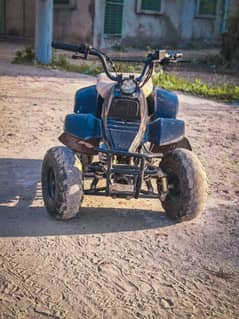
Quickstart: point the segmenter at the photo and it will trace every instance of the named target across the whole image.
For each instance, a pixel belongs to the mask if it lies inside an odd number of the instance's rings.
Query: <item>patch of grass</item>
[[[56,55],[55,49],[53,52],[53,59],[52,64],[46,67],[52,67],[71,72],[81,73],[95,76],[100,73],[104,72],[103,68],[101,63],[97,61],[80,61],[77,63],[71,63],[65,55]],[[13,63],[22,64],[33,64],[35,57],[35,53],[32,47],[28,47],[21,50],[18,50],[14,59],[13,58]],[[120,63],[115,63],[116,68],[117,72],[123,72],[134,73],[137,66],[123,62]]]
[[[175,75],[167,73],[161,73],[154,76],[153,80],[154,84],[158,86],[169,90],[173,90],[180,91],[193,94],[199,96],[208,98],[212,98],[220,100],[227,101],[239,100],[239,87],[231,84],[216,85],[210,85],[203,82],[199,79],[195,79],[192,83]]]
[[[56,68],[70,72],[83,73],[83,74],[94,75],[94,76],[98,74],[99,73],[103,72],[103,67],[98,63],[94,61],[86,62],[81,62],[77,64],[70,63],[64,55],[58,55],[60,56],[54,58],[53,61],[52,66]]]
[[[58,68],[66,71],[73,72],[81,73],[95,76],[100,73],[104,72],[104,70],[101,64],[101,63],[94,61],[88,61],[82,62],[82,61],[77,64],[71,63],[68,60],[64,55],[59,55],[58,57],[54,57],[52,65]],[[126,63],[115,63],[116,68],[117,72],[125,72],[134,73],[135,71],[135,67]]]
[[[170,90],[180,91],[193,94],[198,96],[226,101],[239,101],[239,87],[231,84],[215,85],[211,85],[204,83],[199,79],[195,79],[192,83],[175,75],[165,72],[160,72],[160,67],[157,74],[153,78],[154,85]],[[97,61],[79,61],[79,63],[70,63],[68,59],[63,55],[56,56],[55,52],[53,50],[53,63],[49,66],[70,72],[76,72],[95,76],[104,71],[102,65]],[[34,62],[35,56],[34,50],[30,47],[17,51],[13,62],[21,64],[32,63]],[[141,71],[141,65],[140,67],[136,64],[122,62],[120,63],[115,63],[117,72],[122,73],[133,73]]]
[[[15,59],[14,57],[13,63],[21,64],[32,63],[34,62],[35,57],[35,53],[32,47],[27,47],[25,48],[17,51],[16,54]]]

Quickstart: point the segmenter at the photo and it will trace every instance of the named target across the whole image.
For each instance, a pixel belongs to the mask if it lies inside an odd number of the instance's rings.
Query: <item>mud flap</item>
[[[175,143],[172,143],[168,145],[162,145],[164,146],[156,145],[154,144],[152,148],[152,152],[155,153],[160,153],[165,154],[172,151],[177,148],[181,148],[186,149],[192,151],[192,148],[190,143],[187,137],[183,137],[181,140]]]

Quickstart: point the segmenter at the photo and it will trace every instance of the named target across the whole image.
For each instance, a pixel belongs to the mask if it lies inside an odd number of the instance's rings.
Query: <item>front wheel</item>
[[[163,207],[168,216],[179,221],[185,221],[190,220],[201,214],[204,208],[207,197],[207,180],[205,172],[197,156],[188,150],[179,148],[165,155],[161,162],[160,167],[167,176],[168,188],[168,193],[165,200],[161,202]]]
[[[83,185],[82,166],[81,162],[75,153],[67,147],[60,146],[52,148],[47,152],[43,161],[42,170],[42,190],[44,203],[48,213],[57,219],[69,219],[74,217],[78,214],[83,197]]]

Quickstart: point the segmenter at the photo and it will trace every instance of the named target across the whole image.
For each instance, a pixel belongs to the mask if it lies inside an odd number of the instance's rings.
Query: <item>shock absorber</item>
[[[144,181],[147,187],[147,189],[149,193],[153,193],[154,191],[153,186],[151,181],[151,177],[149,175],[145,175],[144,177]]]
[[[98,157],[99,155],[99,163],[100,165],[105,167],[106,164],[107,166],[107,154],[105,153],[99,152]]]
[[[96,190],[97,185],[100,179],[104,177],[105,173],[105,168],[107,164],[107,155],[104,153],[100,153],[98,154],[99,158],[99,162],[98,162],[96,167],[95,168],[95,174],[90,187],[91,190]]]

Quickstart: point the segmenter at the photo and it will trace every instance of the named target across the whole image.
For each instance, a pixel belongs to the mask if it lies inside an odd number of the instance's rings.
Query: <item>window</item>
[[[108,35],[121,35],[122,31],[122,27],[123,7],[123,0],[106,0],[105,12],[104,29],[104,33]]]
[[[198,0],[197,3],[197,14],[198,16],[207,17],[215,17],[217,13],[217,0]]]
[[[137,13],[144,14],[161,14],[162,12],[162,0],[137,0]]]

